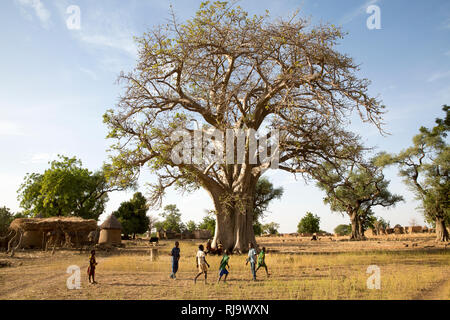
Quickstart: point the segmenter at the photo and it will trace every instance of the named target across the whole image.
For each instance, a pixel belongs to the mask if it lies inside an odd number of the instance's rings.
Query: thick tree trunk
[[[363,236],[362,226],[356,212],[351,212],[349,214],[351,221],[352,229],[352,233],[350,239],[355,241],[364,240],[364,234]]]
[[[436,241],[443,242],[449,241],[450,240],[448,231],[447,231],[445,223],[445,219],[440,217],[436,217]]]
[[[230,204],[224,204],[219,200],[221,195],[212,195],[215,204],[216,218],[216,224],[214,238],[211,247],[216,248],[219,242],[223,245],[223,249],[227,249],[231,251],[240,253],[248,251],[249,243],[253,243],[256,247],[256,241],[253,228],[253,193],[249,192],[248,194],[244,194],[237,201]]]

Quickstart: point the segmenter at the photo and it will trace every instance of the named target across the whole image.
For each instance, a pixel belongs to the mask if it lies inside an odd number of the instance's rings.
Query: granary
[[[101,224],[100,229],[101,229],[98,243],[101,244],[120,245],[121,243],[121,235],[122,227],[120,223],[114,215],[111,215]]]
[[[408,226],[410,227],[405,227],[405,233],[409,234],[418,233],[422,233],[422,226]]]

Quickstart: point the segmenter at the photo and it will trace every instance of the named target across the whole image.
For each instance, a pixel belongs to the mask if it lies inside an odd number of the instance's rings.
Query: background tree
[[[351,224],[340,224],[334,229],[334,233],[340,236],[352,235],[352,228]]]
[[[394,164],[398,165],[400,169],[399,174],[414,193],[417,200],[421,201],[421,204],[426,221],[435,223],[436,229],[436,240],[441,241],[449,241],[449,236],[446,226],[446,222],[450,220],[450,148],[445,139],[450,129],[450,106],[444,105],[443,110],[446,114],[444,119],[436,118],[436,126],[430,129],[421,126],[419,134],[413,137],[413,145],[397,154],[393,154],[381,153],[377,160],[380,165],[390,165]]]
[[[122,230],[123,234],[128,235],[132,234],[134,240],[136,235],[137,234],[141,234],[146,232],[149,228],[149,219],[146,214],[147,214],[148,208],[145,197],[139,191],[133,195],[133,198],[128,201],[122,202],[117,211],[113,212],[113,213],[122,225]]]
[[[328,164],[324,164],[316,176],[318,181],[317,185],[326,192],[325,203],[330,205],[332,211],[345,213],[350,217],[352,228],[351,240],[360,240],[364,239],[364,231],[370,226],[373,221],[373,213],[372,208],[376,206],[390,207],[403,200],[403,197],[390,193],[388,189],[389,181],[385,180],[382,169],[374,165],[357,163],[345,161],[341,161],[339,166],[333,166]]]
[[[4,236],[7,234],[9,226],[14,219],[14,216],[10,209],[5,207],[0,207],[0,236]]]
[[[263,226],[261,221],[264,217],[266,212],[268,211],[268,207],[271,201],[275,199],[281,199],[284,191],[282,187],[274,188],[273,184],[266,178],[262,176],[258,181],[256,185],[253,208],[254,208],[253,218],[254,220],[253,224],[253,228],[255,235],[261,235],[263,231]]]
[[[81,160],[58,155],[59,159],[51,162],[50,167],[42,174],[37,173],[27,174],[23,182],[18,191],[18,198],[21,207],[25,210],[25,214],[34,216],[39,214],[43,217],[60,216],[78,216],[83,218],[96,219],[104,212],[105,206],[108,199],[108,192],[122,189],[119,187],[112,187],[106,180],[103,169],[94,173],[83,167]]]
[[[156,227],[156,225],[158,222],[159,221],[158,218],[152,215],[148,215],[149,223],[148,229],[150,236],[156,236],[153,233],[153,231]]]
[[[204,188],[212,198],[215,207],[217,223],[213,246],[220,240],[226,250],[246,251],[249,242],[256,242],[253,229],[254,196],[257,183],[262,175],[271,165],[271,158],[259,159],[256,164],[249,161],[252,157],[247,138],[243,152],[243,163],[226,161],[225,156],[219,159],[202,154],[201,161],[173,161],[172,153],[178,154],[180,140],[170,138],[181,130],[192,139],[195,127],[193,119],[203,131],[214,129],[222,135],[229,129],[251,129],[255,131],[270,129],[283,130],[278,142],[279,169],[308,176],[316,163],[325,159],[332,161],[354,156],[347,152],[348,146],[357,144],[358,137],[344,129],[353,111],[357,110],[362,120],[370,122],[380,128],[383,109],[379,101],[367,95],[369,80],[357,78],[358,65],[349,57],[338,52],[335,45],[344,36],[340,29],[330,25],[310,26],[308,21],[295,15],[284,19],[271,20],[269,14],[262,16],[250,16],[238,6],[224,2],[202,3],[194,18],[179,24],[174,14],[171,23],[153,29],[138,38],[139,56],[137,64],[132,72],[120,74],[119,82],[125,87],[116,110],[109,110],[103,118],[109,129],[108,137],[117,140],[112,146],[113,154],[111,161],[115,180],[125,185],[129,181],[134,181],[145,164],[159,179],[152,187],[152,204],[159,206],[167,188],[178,187],[188,191]],[[269,154],[276,149],[276,134],[269,134]],[[186,138],[185,148],[191,148],[191,154],[200,150]],[[262,135],[255,138],[259,145],[266,143],[267,136]],[[233,144],[234,154],[238,154],[238,144]],[[203,147],[208,147],[209,141],[203,141]]]
[[[206,210],[206,214],[203,219],[198,226],[198,229],[202,230],[208,230],[210,231],[212,235],[214,235],[216,227],[215,211],[213,210]]]
[[[162,228],[165,230],[168,230],[173,231],[177,233],[181,233],[185,228],[184,224],[182,222],[181,218],[181,214],[179,210],[176,205],[172,204],[170,205],[166,205],[163,210],[163,211],[160,215],[164,220],[156,223],[156,225],[155,225],[157,229]]]
[[[196,230],[197,230],[197,224],[193,221],[191,220],[186,223],[186,229],[188,232],[192,232]]]
[[[301,219],[297,227],[297,232],[300,233],[316,233],[320,231],[320,217],[316,215],[314,215],[310,212],[307,212],[305,216]]]
[[[262,225],[262,233],[266,234],[275,235],[279,233],[278,230],[280,227],[279,223],[271,222],[270,223]]]

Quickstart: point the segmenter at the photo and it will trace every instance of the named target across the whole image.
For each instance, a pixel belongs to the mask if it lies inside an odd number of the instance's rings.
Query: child
[[[250,261],[251,270],[254,282],[255,280],[256,282],[255,262],[256,264],[256,251],[254,248],[254,247],[253,243],[249,243],[249,248],[248,257],[246,261],[246,266]]]
[[[219,283],[223,275],[225,275],[224,282],[225,284],[226,282],[227,277],[229,273],[229,272],[226,267],[228,266],[228,269],[230,269],[230,267],[228,263],[229,259],[230,252],[228,249],[226,250],[219,267],[219,274],[218,283]]]
[[[264,267],[266,271],[267,277],[271,276],[270,275],[268,272],[268,269],[265,263],[265,255],[266,249],[267,248],[263,247],[261,252],[259,253],[258,257],[258,261],[257,268],[255,272],[256,273],[259,269],[260,267]]]
[[[176,274],[178,270],[178,267],[180,256],[179,242],[177,241],[175,242],[175,246],[172,250],[170,255],[172,256],[172,272],[169,278],[176,279]]]
[[[199,271],[199,272],[195,278],[194,279],[194,283],[196,283],[197,278],[202,274],[204,273],[205,277],[205,284],[207,284],[207,267],[209,268],[210,266],[206,260],[206,255],[204,251],[204,246],[202,245],[199,246],[199,251],[197,252],[196,259],[197,267]]]
[[[97,263],[95,257],[95,250],[92,250],[91,252],[91,256],[89,262],[88,273],[89,279],[89,283],[91,283],[91,276],[92,278],[92,284],[97,284],[97,282],[95,280],[95,270]]]

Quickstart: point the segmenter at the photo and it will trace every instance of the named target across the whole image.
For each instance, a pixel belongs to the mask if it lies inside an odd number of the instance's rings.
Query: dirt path
[[[450,279],[444,279],[439,282],[435,283],[434,285],[429,288],[425,289],[423,289],[421,293],[414,297],[413,300],[449,300],[450,298]]]

